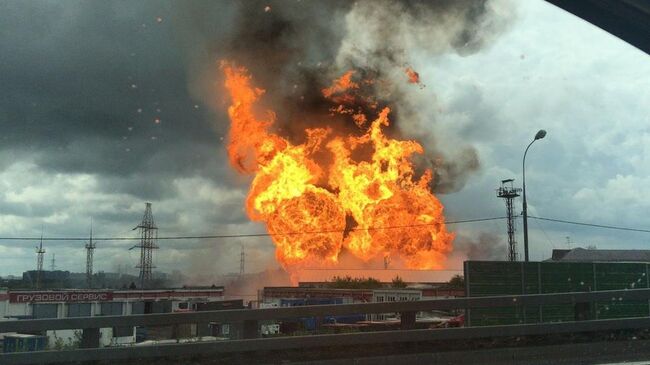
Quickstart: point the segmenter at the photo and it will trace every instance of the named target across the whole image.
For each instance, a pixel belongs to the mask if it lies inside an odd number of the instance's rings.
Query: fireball
[[[225,75],[225,87],[230,96],[228,150],[230,164],[239,172],[253,176],[246,204],[247,215],[253,220],[265,222],[276,248],[276,259],[289,271],[312,265],[335,265],[343,249],[365,261],[388,256],[401,258],[409,268],[427,269],[444,267],[445,257],[451,250],[454,237],[446,228],[442,204],[430,190],[432,172],[428,170],[418,178],[415,174],[411,159],[414,154],[423,154],[423,147],[416,141],[390,138],[382,132],[389,123],[390,108],[386,107],[373,116],[364,114],[354,103],[360,100],[367,104],[375,102],[354,95],[361,83],[353,79],[354,71],[346,72],[329,87],[321,90],[323,96],[334,104],[330,110],[347,116],[358,129],[358,133],[342,132],[329,127],[306,129],[304,144],[294,144],[276,132],[270,132],[277,116],[272,110],[259,110],[258,103],[265,91],[254,86],[247,70],[224,61],[221,65]],[[328,163],[316,161],[315,153],[329,153]],[[356,157],[355,151],[362,148],[371,151],[370,156]]]

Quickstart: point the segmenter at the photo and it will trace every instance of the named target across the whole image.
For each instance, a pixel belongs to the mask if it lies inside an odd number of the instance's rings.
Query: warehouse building
[[[142,290],[79,290],[75,289],[63,290],[6,290],[0,289],[0,320],[59,318],[158,313],[166,313],[199,310],[208,303],[224,300],[224,287],[211,287],[213,288]],[[126,328],[102,328],[100,335],[100,346],[115,346],[135,343],[137,339],[135,326]],[[50,348],[62,344],[70,344],[78,339],[80,330],[58,330],[45,332]]]
[[[552,256],[548,261],[561,262],[635,262],[650,263],[650,250],[622,250],[579,248],[575,248],[573,249],[553,249]]]
[[[308,286],[305,282],[298,287],[266,287],[260,292],[259,308],[266,308],[311,305],[342,304],[410,301],[449,298],[465,295],[463,290],[426,286],[419,288],[396,288],[386,287],[375,289],[342,289],[326,288],[319,284]],[[262,324],[262,334],[291,333],[300,330],[314,331],[324,327],[339,326],[357,327],[361,325],[369,328],[374,326],[385,327],[389,322],[399,324],[399,314],[393,313],[367,314],[361,313],[356,315],[338,316],[329,316],[322,318],[304,318],[293,321],[268,321]],[[423,322],[433,318],[427,313],[418,313],[418,320]],[[436,317],[433,321],[440,322],[440,317]]]

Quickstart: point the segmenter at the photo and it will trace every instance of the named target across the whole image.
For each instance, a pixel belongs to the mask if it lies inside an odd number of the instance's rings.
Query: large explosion
[[[390,108],[362,95],[363,86],[376,81],[357,76],[354,71],[346,72],[330,86],[321,90],[322,97],[332,104],[326,116],[319,116],[320,120],[343,118],[348,124],[343,127],[338,123],[325,124],[321,127],[305,127],[302,144],[282,135],[282,130],[274,127],[277,114],[260,106],[264,90],[253,85],[252,78],[246,69],[229,62],[222,62],[221,67],[225,75],[225,87],[232,98],[228,112],[231,122],[228,144],[230,164],[241,173],[254,175],[246,203],[247,213],[252,220],[264,222],[276,246],[276,257],[286,270],[291,271],[306,267],[335,265],[345,250],[364,261],[389,257],[401,259],[408,268],[434,269],[443,267],[446,256],[452,249],[453,234],[447,231],[441,202],[431,193],[432,171],[417,173],[411,160],[414,155],[424,153],[423,147],[416,141],[391,138],[384,132],[389,126]],[[409,68],[406,72],[411,81],[416,74]]]

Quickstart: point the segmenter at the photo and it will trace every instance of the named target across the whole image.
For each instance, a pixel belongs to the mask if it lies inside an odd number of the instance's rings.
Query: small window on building
[[[376,301],[379,302],[384,302],[384,296],[377,296]]]
[[[131,314],[144,314],[145,304],[144,302],[132,302],[131,305],[132,307]]]
[[[58,310],[58,304],[33,304],[33,317],[38,319],[43,318],[57,318]]]
[[[124,326],[122,327],[113,327],[113,337],[130,337],[134,335],[134,327],[132,326]]]
[[[162,301],[147,302],[151,304],[150,305],[148,309],[145,305],[145,314],[154,313],[171,313],[172,311],[172,302],[167,300],[160,300]]]
[[[181,309],[188,309],[188,303],[186,302],[182,302],[178,304],[178,308]]]
[[[230,328],[229,324],[223,324],[221,327],[222,336],[223,335],[229,335],[230,329]]]
[[[91,303],[71,303],[67,305],[68,312],[67,310],[67,317],[83,317],[90,316],[91,314]]]
[[[116,315],[122,315],[123,313],[123,302],[106,302],[104,303],[100,303],[100,311],[99,315],[103,316]]]

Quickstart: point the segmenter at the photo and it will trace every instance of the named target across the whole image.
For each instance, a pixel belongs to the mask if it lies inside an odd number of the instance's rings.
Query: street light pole
[[[525,163],[526,157],[528,150],[531,146],[536,140],[544,138],[546,134],[546,130],[539,130],[536,134],[534,140],[530,142],[525,151],[523,158],[522,166],[523,182],[523,220],[524,240],[524,244],[525,262],[529,262],[528,230],[527,217],[528,219],[527,208],[526,192],[525,175]]]

